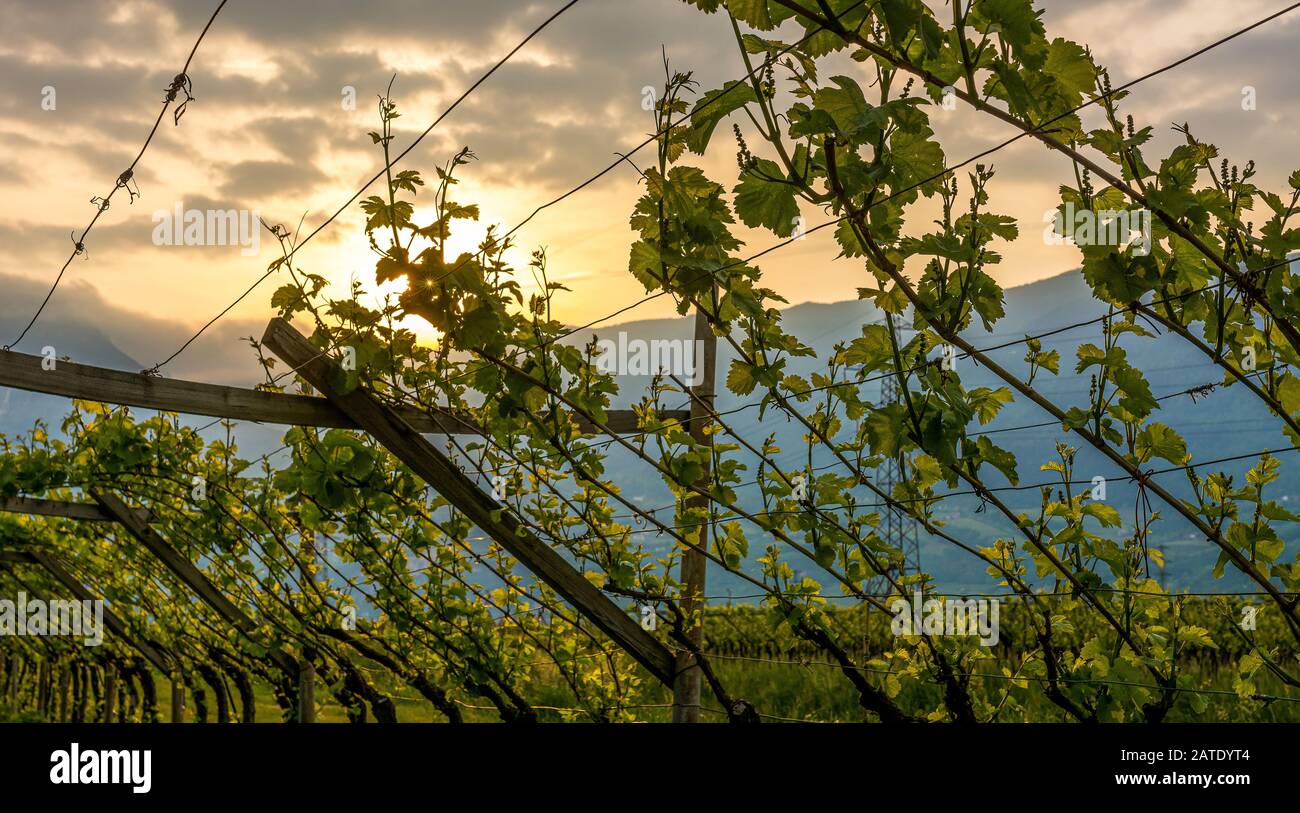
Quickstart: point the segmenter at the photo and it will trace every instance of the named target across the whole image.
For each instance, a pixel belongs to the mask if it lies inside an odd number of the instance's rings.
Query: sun
[[[378,257],[363,232],[358,229],[353,231],[329,252],[324,263],[314,259],[311,271],[325,277],[330,283],[321,296],[328,297],[350,297],[353,280],[359,281],[361,293],[357,300],[367,308],[380,309],[387,300],[394,300],[408,287],[404,278],[376,284],[374,270]],[[449,264],[464,254],[475,254],[488,233],[488,223],[460,220],[447,242],[446,253]],[[411,331],[423,345],[435,346],[441,342],[443,333],[420,317],[411,315],[397,319],[397,325]],[[530,274],[517,274],[517,280],[526,295],[538,287]],[[427,223],[436,219],[432,209],[417,207],[414,217],[416,223]],[[412,248],[412,254],[417,254],[423,247],[418,240]]]

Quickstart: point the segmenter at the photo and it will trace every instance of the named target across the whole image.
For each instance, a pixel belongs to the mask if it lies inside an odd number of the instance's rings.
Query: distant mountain
[[[1235,386],[1200,397],[1181,396],[1163,400],[1154,419],[1176,428],[1188,442],[1193,462],[1220,459],[1270,449],[1290,448],[1275,419],[1243,387]],[[1079,447],[1075,479],[1107,478],[1107,500],[1131,521],[1138,490],[1101,454],[1059,431],[1047,413],[1019,396],[986,428],[994,442],[1016,455],[1021,485],[1049,482],[1052,478],[1038,467],[1054,457],[1057,441]],[[1105,306],[1095,300],[1078,270],[1006,290],[1006,315],[991,334],[978,327],[964,334],[976,348],[987,348],[1095,319],[1105,314]],[[865,301],[793,305],[782,313],[784,328],[817,350],[819,360],[792,359],[788,371],[804,376],[820,368],[833,345],[859,336],[862,324],[881,321],[884,315]],[[1223,380],[1223,372],[1175,335],[1151,338],[1125,337],[1121,343],[1133,363],[1144,372],[1156,397]],[[1167,583],[1201,590],[1232,589],[1244,583],[1210,578],[1218,550],[1173,511],[1152,496],[1152,507],[1163,516],[1151,543],[1165,552]],[[1074,348],[1083,341],[1101,344],[1101,325],[1095,322],[1042,338],[1043,348],[1061,351],[1060,376],[1040,372],[1034,383],[1041,392],[1065,407],[1086,404],[1091,376],[1074,374]],[[982,511],[976,497],[946,499],[940,511],[949,531],[970,544],[988,545],[999,537],[1014,537],[1008,522],[991,509]],[[922,564],[947,590],[988,589],[980,562],[942,541],[924,538],[921,547]],[[760,420],[757,408],[724,416],[737,432],[756,442],[775,432],[783,452],[777,462],[797,468],[807,462],[800,428],[772,409]],[[656,474],[629,454],[615,450],[607,472],[646,506],[672,503]],[[691,318],[640,321],[583,331],[572,338],[582,345],[592,336],[613,341],[621,331],[638,340],[691,337]],[[965,386],[1002,386],[996,376],[967,359],[959,359],[956,368]],[[1300,502],[1300,469],[1290,460],[1281,479],[1272,489],[1279,500]],[[1023,378],[1026,372],[1023,343],[988,352],[989,357]],[[1036,488],[999,494],[1014,509],[1036,512],[1040,495]],[[622,404],[636,400],[649,387],[649,376],[622,378]],[[1223,469],[1242,482],[1253,458],[1206,467],[1201,474]],[[1181,498],[1191,497],[1184,474],[1161,475],[1160,482]],[[723,413],[759,399],[758,395],[740,398],[722,389],[717,408]],[[743,582],[719,574],[710,588],[750,593]],[[721,383],[735,354],[724,341],[719,346],[718,376]],[[757,509],[756,488],[741,490],[743,506]],[[813,453],[813,466],[829,465],[834,457],[821,448]],[[856,492],[861,503],[879,502],[875,495],[863,487]],[[1300,528],[1282,527],[1289,541],[1300,540]],[[992,487],[1010,485],[994,472],[987,483]],[[879,383],[867,384],[867,397],[879,398]]]
[[[135,312],[107,302],[95,287],[73,276],[79,268],[73,267],[16,349],[36,356],[49,346],[57,358],[69,358],[75,362],[135,373],[164,359],[194,334],[192,328],[165,316]],[[244,386],[260,380],[261,372],[249,347],[240,337],[261,332],[258,324],[230,317],[215,325],[163,370],[170,377]],[[37,419],[43,419],[54,432],[70,409],[71,400],[0,387],[0,433],[11,436],[29,431]],[[0,342],[11,342],[26,328],[49,289],[48,284],[0,273]],[[239,430],[240,441],[260,455],[277,446],[284,429],[245,423]],[[207,425],[212,419],[190,416],[182,418],[193,427]],[[218,426],[207,433],[210,438],[222,431]]]
[[[1264,408],[1241,387],[1231,387],[1195,400],[1182,396],[1162,401],[1156,419],[1175,427],[1187,440],[1195,462],[1290,446]],[[977,347],[985,348],[1093,319],[1105,312],[1076,271],[1006,290],[1006,316],[995,325],[996,333],[972,330],[966,336]],[[100,303],[68,305],[41,323],[22,349],[37,353],[45,343],[77,361],[132,372],[147,366],[120,349],[101,327],[101,322],[120,325],[124,317]],[[1126,337],[1123,344],[1135,365],[1144,371],[1156,397],[1223,380],[1219,370],[1174,335],[1149,339]],[[1041,409],[1020,398],[987,427],[993,441],[1017,456],[1021,484],[1048,482],[1039,465],[1054,457],[1055,443],[1070,440],[1054,425],[1017,428],[1051,421]],[[1152,507],[1163,515],[1153,543],[1167,554],[1164,576],[1170,585],[1205,590],[1240,588],[1240,580],[1214,580],[1208,575],[1218,553],[1212,544],[1191,534],[1189,526],[1153,497]],[[783,310],[783,325],[825,358],[834,344],[858,336],[864,323],[879,321],[884,316],[868,302],[804,303]],[[1041,373],[1034,385],[1060,405],[1077,405],[1087,400],[1089,376],[1074,374],[1073,346],[1083,341],[1100,342],[1100,324],[1090,324],[1043,338],[1044,348],[1061,350],[1061,376]],[[774,433],[782,451],[777,462],[794,469],[808,462],[798,426],[771,409],[762,417],[752,408],[726,415],[728,422],[748,440],[758,441]],[[985,590],[989,583],[978,560],[940,541],[922,540],[922,565],[949,590]],[[951,497],[939,509],[949,531],[970,544],[984,545],[1013,532],[1008,523],[971,497]],[[670,506],[672,499],[656,472],[617,446],[611,446],[606,472],[630,499],[645,507]],[[0,388],[0,431],[10,436],[29,430],[36,419],[43,418],[56,430],[69,400]],[[591,339],[689,339],[693,332],[692,317],[635,321],[576,332],[568,341],[581,346]],[[1107,500],[1130,519],[1137,496],[1135,486],[1116,474],[1115,466],[1087,447],[1077,457],[1076,478],[1107,477]],[[185,377],[212,381],[255,374],[247,348],[230,340],[206,353],[211,377],[201,369],[187,369]],[[251,458],[279,447],[283,427],[241,424],[235,434],[244,455]],[[726,412],[758,400],[758,396],[736,397],[721,386],[735,353],[722,341],[718,358],[719,411]],[[1289,460],[1281,481],[1272,487],[1277,499],[1300,502],[1300,470]],[[1001,382],[986,370],[963,358],[956,368],[966,386],[1001,386]],[[749,594],[753,587],[725,574],[710,574],[710,594]],[[988,355],[1017,374],[1024,374],[1023,344],[990,351]],[[622,376],[620,406],[640,399],[651,379],[646,376]],[[1030,511],[1038,505],[1036,488],[1000,493],[1013,508]],[[0,328],[7,336],[21,328],[25,314],[0,302]],[[1186,478],[1177,473],[1160,476],[1160,481],[1180,496],[1187,496]],[[822,360],[795,359],[788,371],[806,376],[823,366]],[[1254,459],[1212,466],[1241,477]],[[738,490],[744,507],[758,508],[757,489],[750,487]],[[829,466],[833,457],[820,448],[813,453],[813,466]],[[857,489],[860,503],[878,502],[866,488]],[[668,544],[648,533],[641,535],[652,548]],[[865,385],[868,398],[879,398],[879,383]],[[1282,528],[1290,542],[1300,538],[1300,528]],[[791,564],[814,574],[815,568],[795,557]],[[990,475],[989,486],[1006,486],[1000,475]],[[755,461],[749,460],[748,480],[756,475]],[[190,425],[208,424],[210,419],[189,418]],[[754,538],[750,550],[760,550],[763,542]]]
[[[37,334],[20,349],[32,354],[42,354],[45,347],[52,347],[56,358],[72,357],[76,362],[114,369],[138,371],[144,366],[117,348],[112,341],[92,322],[83,322],[62,319],[54,330]],[[57,430],[62,417],[71,405],[68,399],[0,387],[0,432],[10,436],[29,430],[38,419],[46,421],[51,430]],[[6,320],[0,320],[0,328],[6,336],[12,336],[23,327]]]

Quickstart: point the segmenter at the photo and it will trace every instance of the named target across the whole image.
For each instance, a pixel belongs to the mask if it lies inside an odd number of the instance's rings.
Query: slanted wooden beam
[[[137,650],[156,668],[163,674],[169,674],[172,669],[168,659],[151,644],[131,634],[126,624],[106,606],[103,610],[103,621],[112,633]],[[39,551],[33,551],[29,555],[80,601],[93,601],[98,600],[69,572],[48,555]]]
[[[187,558],[183,556],[122,500],[112,493],[91,489],[90,493],[100,506],[150,551],[163,565],[192,590],[220,616],[254,642],[258,642],[257,624],[235,605]],[[273,663],[288,674],[297,677],[299,666],[295,659],[278,648],[270,648],[267,654]]]
[[[109,369],[59,360],[52,369],[44,369],[45,357],[0,350],[0,386],[84,400],[195,415],[274,424],[357,429],[356,422],[324,398],[263,391],[173,379]],[[397,410],[405,422],[418,432],[441,434],[480,434],[470,417],[446,411],[430,413],[405,405]],[[638,432],[637,415],[627,409],[608,413],[607,425],[616,434]],[[690,411],[681,410],[661,413],[661,417],[687,422]],[[584,423],[584,431],[595,431],[588,421]]]
[[[402,416],[361,387],[345,393],[333,389],[337,368],[285,320],[272,319],[261,341],[360,426],[381,443],[540,579],[548,584],[657,678],[670,686],[674,675],[674,658],[670,651],[591,584],[584,575],[515,518],[506,508],[482,492],[457,466],[417,432]]]
[[[153,645],[138,637],[131,634],[126,624],[108,607],[103,608],[103,621],[112,633],[137,650],[162,674],[169,674],[172,668],[168,658],[164,657]],[[97,600],[75,577],[45,553],[34,551],[31,554],[34,560],[44,568],[80,601],[92,601]]]
[[[76,598],[81,601],[94,601],[99,600],[85,588],[83,584],[48,555],[40,551],[0,551],[0,562],[36,564],[42,567],[56,580]],[[168,674],[171,670],[168,659],[155,647],[131,634],[126,624],[108,607],[103,608],[103,622],[111,633],[138,651],[146,660],[163,674]]]

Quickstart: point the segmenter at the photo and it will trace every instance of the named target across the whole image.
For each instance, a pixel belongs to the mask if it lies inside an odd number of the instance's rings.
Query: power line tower
[[[886,506],[877,533],[886,544],[897,548],[903,552],[904,562],[901,576],[920,573],[920,551],[918,523],[902,511]],[[888,458],[877,468],[875,481],[881,492],[892,497],[895,484],[905,478],[896,458]],[[883,379],[880,405],[901,404],[903,400],[898,378],[892,375]],[[869,592],[876,594],[886,592],[888,588],[888,580],[881,575],[870,579],[868,586]],[[898,313],[887,316],[892,320],[896,332],[901,338],[904,331],[908,330]]]
[[[891,592],[890,576],[906,576],[920,573],[920,547],[917,523],[903,512],[888,505],[882,509],[881,522],[876,531],[881,540],[888,545],[901,551],[903,555],[901,572],[878,575],[868,581],[867,590],[870,594],[883,595]],[[896,457],[887,457],[875,472],[875,483],[880,492],[892,498],[895,485],[905,478]],[[891,375],[883,378],[880,406],[904,403],[898,377]],[[873,654],[872,636],[873,621],[869,606],[864,605],[862,655],[864,662]],[[897,314],[889,315],[896,333],[901,336],[904,326]]]
[[[885,506],[879,533],[886,544],[901,550],[904,556],[903,575],[914,575],[921,571],[919,533],[916,520],[894,506]],[[887,458],[877,470],[877,481],[879,489],[892,497],[895,486],[904,476],[897,459],[891,456]],[[902,393],[898,378],[892,375],[884,379],[882,386],[882,405],[902,403]]]
[[[919,533],[916,520],[893,506],[885,506],[879,535],[885,543],[902,551],[904,556],[903,575],[914,575],[921,571]],[[877,484],[882,491],[892,497],[896,483],[905,478],[896,458],[888,456],[877,470]],[[883,380],[881,403],[885,405],[903,403],[903,396],[898,376],[890,375]],[[898,314],[888,316],[893,322],[896,331],[900,336],[905,328]]]

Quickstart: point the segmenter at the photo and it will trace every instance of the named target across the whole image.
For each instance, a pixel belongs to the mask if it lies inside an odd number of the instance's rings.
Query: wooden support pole
[[[325,399],[171,379],[60,361],[48,370],[45,357],[0,350],[0,386],[72,398],[187,414],[284,425],[314,426],[328,428],[358,428],[354,421]],[[412,407],[397,409],[406,422],[419,432],[443,434],[480,434],[478,428],[464,416],[445,412],[427,413]],[[632,410],[610,412],[606,424],[613,432],[630,433],[638,431],[638,418]],[[685,422],[689,416],[683,411],[662,415]],[[594,431],[586,422],[585,431]]]
[[[304,652],[299,672],[298,695],[298,723],[315,723],[315,684],[314,651]]]
[[[78,723],[86,723],[86,704],[90,692],[89,669],[84,662],[75,662],[74,667],[74,693],[72,721]]]
[[[182,680],[178,673],[174,673],[170,676],[171,692],[171,723],[183,723],[185,716],[185,688]]]
[[[36,679],[36,711],[42,715],[45,714],[48,701],[48,680],[50,665],[48,657],[42,657],[39,661],[38,669]]]
[[[361,388],[344,393],[333,387],[338,371],[333,361],[325,357],[284,319],[271,319],[262,342],[339,408],[467,516],[475,524],[572,605],[663,683],[671,684],[674,673],[673,654],[589,582],[584,575],[515,518],[506,508],[484,493],[458,467],[403,420],[402,416]]]
[[[112,723],[116,707],[117,691],[117,664],[109,662],[105,669],[105,679],[103,701],[103,713],[102,722]]]
[[[708,430],[715,405],[715,389],[717,338],[706,314],[697,309],[694,322],[694,342],[702,349],[700,367],[696,372],[698,382],[692,387],[690,432],[695,443],[712,448],[713,440]],[[703,645],[704,600],[708,559],[701,548],[708,549],[711,526],[703,524],[700,528],[699,547],[688,547],[682,552],[681,570],[682,598],[679,605],[685,620],[685,635],[697,649]],[[692,653],[679,649],[676,658],[676,677],[673,684],[672,721],[679,723],[698,723],[700,718],[702,673]],[[686,501],[687,507],[707,510],[709,500],[702,495],[692,494]],[[710,484],[710,466],[706,463],[703,474],[695,485],[707,491]],[[713,299],[717,300],[715,286]]]
[[[57,710],[56,719],[60,722],[68,722],[68,696],[70,680],[70,664],[67,662],[62,662],[58,670],[57,697]]]
[[[9,705],[12,714],[16,714],[18,710],[19,676],[21,669],[21,659],[18,653],[15,652],[10,655],[10,668],[11,672],[9,680]]]

